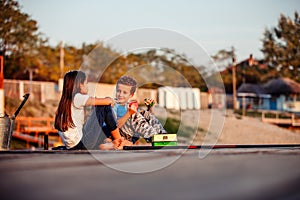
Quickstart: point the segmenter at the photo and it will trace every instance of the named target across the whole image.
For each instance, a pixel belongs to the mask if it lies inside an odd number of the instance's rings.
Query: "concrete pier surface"
[[[168,199],[172,200],[181,199],[300,199],[300,148],[269,148],[235,149],[224,149],[202,150],[197,149],[185,150],[157,150],[149,151],[145,150],[127,151],[46,151],[42,150],[26,151],[0,151],[0,198],[4,200],[13,199],[47,200],[62,199],[79,199],[83,200],[94,199]]]

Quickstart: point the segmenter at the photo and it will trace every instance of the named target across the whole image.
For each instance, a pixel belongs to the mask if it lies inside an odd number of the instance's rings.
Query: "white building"
[[[192,109],[200,109],[200,90],[197,88],[193,88],[173,87],[162,87],[158,88],[158,100],[159,106],[169,109],[181,110]]]

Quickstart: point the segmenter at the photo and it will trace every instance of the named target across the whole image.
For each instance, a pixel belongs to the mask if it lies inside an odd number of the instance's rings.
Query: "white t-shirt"
[[[83,133],[82,131],[84,122],[84,107],[89,97],[88,95],[85,95],[78,93],[76,94],[75,94],[71,108],[72,119],[75,126],[76,127],[72,128],[69,127],[67,131],[66,132],[62,132],[58,131],[59,134],[62,139],[63,142],[68,149],[73,147],[77,145],[80,141],[82,139]]]

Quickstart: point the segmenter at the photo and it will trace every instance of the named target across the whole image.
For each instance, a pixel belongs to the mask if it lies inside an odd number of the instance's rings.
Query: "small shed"
[[[248,83],[244,83],[238,88],[237,93],[238,97],[244,97],[242,96],[251,97],[257,97],[266,98],[270,98],[270,96],[261,85]]]
[[[240,106],[243,107],[258,109],[268,109],[269,107],[268,99],[272,98],[271,97],[271,95],[267,93],[263,87],[261,85],[248,83],[244,83],[238,88],[237,93],[237,95],[239,103]]]
[[[300,110],[299,104],[300,102],[300,84],[295,81],[288,78],[276,78],[278,79],[273,79],[263,84],[255,84],[245,83],[240,86],[237,91],[237,94],[240,102],[246,101],[247,106],[249,105],[253,105],[253,107],[258,109],[273,110],[279,110],[297,112]]]
[[[300,84],[297,82],[291,79],[287,78],[276,78],[278,79],[273,79],[264,84],[263,86],[268,93],[272,95],[272,98],[270,102],[270,109],[273,110],[282,110],[292,112],[300,112]]]
[[[287,94],[285,95],[296,94],[300,95],[300,84],[293,80],[288,78],[276,78],[278,79],[273,79],[264,84],[263,87],[269,94],[276,95]]]

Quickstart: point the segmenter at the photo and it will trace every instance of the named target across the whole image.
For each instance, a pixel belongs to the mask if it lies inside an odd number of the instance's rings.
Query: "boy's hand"
[[[155,100],[151,98],[146,98],[145,97],[144,102],[147,107],[151,107],[154,106],[155,102]]]
[[[130,104],[132,105],[128,105],[128,111],[130,114],[131,115],[137,112],[138,110],[138,106],[135,104]]]
[[[147,107],[147,111],[150,111],[150,113],[154,114],[153,107],[155,104],[156,103],[154,99],[150,98],[146,98],[145,97],[144,102]]]

